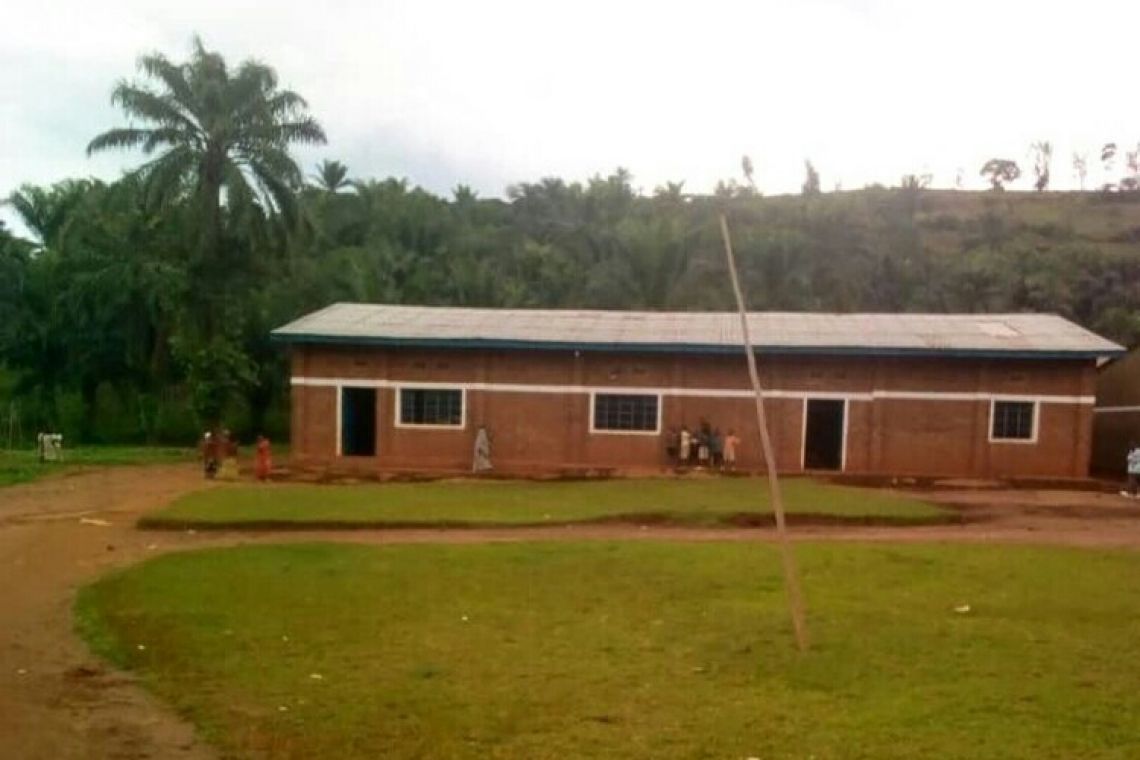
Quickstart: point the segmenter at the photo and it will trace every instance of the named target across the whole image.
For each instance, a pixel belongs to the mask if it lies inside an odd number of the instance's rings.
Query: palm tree
[[[672,205],[678,205],[686,200],[684,189],[684,181],[677,182],[667,181],[664,185],[656,187],[654,191],[654,199],[668,203]]]
[[[19,238],[8,230],[3,220],[0,220],[0,355],[3,355],[10,342],[19,335],[19,319],[26,309],[24,286],[31,260],[31,244]]]
[[[301,172],[287,150],[291,144],[325,144],[324,130],[307,112],[307,101],[291,90],[280,90],[273,68],[250,59],[231,71],[220,54],[206,49],[197,37],[189,61],[178,65],[157,52],[140,58],[139,68],[156,86],[123,81],[114,88],[111,102],[121,107],[129,119],[148,125],[114,128],[95,137],[87,147],[88,155],[109,149],[139,148],[148,156],[160,150],[159,155],[138,169],[150,197],[164,199],[190,192],[199,205],[201,216],[201,255],[208,266],[221,258],[223,193],[226,207],[236,217],[258,207],[265,212],[279,211],[290,223],[294,218],[294,190],[302,184]]]
[[[344,187],[348,187],[351,183],[347,176],[348,172],[348,167],[339,161],[327,159],[316,165],[316,174],[310,176],[312,180],[320,189],[330,193],[336,193]]]
[[[97,182],[89,180],[73,180],[69,179],[48,187],[24,185],[10,195],[5,201],[37,239],[41,249],[60,248],[73,214],[91,191],[100,186]]]
[[[469,207],[476,203],[478,199],[477,193],[468,185],[461,183],[454,187],[452,191],[455,204],[461,207]]]

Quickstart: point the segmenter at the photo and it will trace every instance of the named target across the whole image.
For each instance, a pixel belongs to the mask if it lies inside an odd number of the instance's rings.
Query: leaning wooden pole
[[[743,341],[749,373],[755,397],[756,414],[772,506],[775,516],[777,535],[781,553],[785,584],[797,647],[801,651],[807,650],[809,643],[803,600],[795,558],[788,535],[781,493],[771,441],[767,424],[763,394],[750,335],[746,308],[738,277],[726,215],[721,212],[720,223],[728,267],[740,317]]]

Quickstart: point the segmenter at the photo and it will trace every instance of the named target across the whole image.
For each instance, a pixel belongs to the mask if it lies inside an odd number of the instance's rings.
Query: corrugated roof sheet
[[[287,324],[273,332],[274,338],[288,342],[400,345],[716,352],[740,350],[742,340],[738,315],[731,312],[656,312],[464,308],[337,303]],[[752,340],[757,348],[771,353],[928,354],[1111,356],[1124,352],[1119,346],[1055,314],[850,314],[761,312],[748,315]]]

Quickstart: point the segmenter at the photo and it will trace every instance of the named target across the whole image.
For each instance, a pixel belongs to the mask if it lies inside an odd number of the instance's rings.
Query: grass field
[[[319,545],[262,546],[169,555],[114,575],[82,590],[77,601],[78,629],[98,653],[139,674],[143,683],[189,717],[227,756],[313,759],[390,757],[599,758],[1128,758],[1140,756],[1140,553],[1014,547],[799,545],[814,648],[802,656],[794,652],[774,547],[640,542],[386,547]]]
[[[63,463],[39,463],[35,452],[31,449],[0,451],[0,487],[33,480],[81,466],[101,466],[145,464],[192,461],[194,455],[191,450],[166,447],[92,446],[65,450]]]
[[[515,481],[474,481],[342,486],[282,485],[212,489],[189,494],[139,523],[147,527],[255,527],[355,527],[373,525],[553,524],[609,520],[638,520],[687,524],[750,523],[770,515],[766,481],[753,478],[715,478],[695,480],[667,479],[543,482]],[[840,521],[869,521],[899,523],[925,523],[951,520],[954,513],[900,495],[874,490],[828,485],[797,477],[783,481],[786,507],[790,515]]]

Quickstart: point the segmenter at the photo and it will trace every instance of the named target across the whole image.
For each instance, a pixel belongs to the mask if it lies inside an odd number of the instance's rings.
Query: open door
[[[375,388],[363,388],[343,387],[341,391],[341,455],[346,456],[371,457],[376,455],[376,396],[377,392]]]
[[[820,399],[807,399],[805,409],[803,453],[804,469],[813,470],[842,470],[844,462],[843,452],[846,404],[844,400]]]

